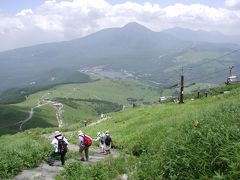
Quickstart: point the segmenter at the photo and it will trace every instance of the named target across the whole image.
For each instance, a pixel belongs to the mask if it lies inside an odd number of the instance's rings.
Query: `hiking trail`
[[[64,168],[61,164],[61,162],[60,160],[56,160],[53,166],[50,166],[45,162],[39,165],[39,167],[33,169],[25,170],[24,170],[18,175],[13,179],[18,180],[28,180],[32,179],[47,180],[53,180],[56,175],[60,173],[61,170],[64,170]],[[80,155],[76,157],[68,159],[66,159],[65,163],[68,164],[79,161],[80,162],[87,165],[88,164],[97,163],[95,162],[102,161],[107,158],[112,157],[114,158],[119,156],[119,154],[116,150],[112,149],[110,155],[104,155],[106,154],[100,152],[100,148],[90,147],[89,152],[89,161],[83,161],[85,162],[80,161]],[[74,144],[70,144],[68,145],[69,151],[73,151],[78,152],[79,150],[79,146]],[[53,136],[48,136],[49,141],[52,137]]]
[[[38,104],[34,107],[32,107],[27,118],[16,123],[17,124],[15,125],[20,124],[19,129],[21,132],[23,129],[23,125],[32,119],[34,113],[34,109],[38,108],[45,105],[49,105],[53,106],[53,107],[56,111],[56,118],[58,123],[58,127],[62,127],[63,125],[63,120],[62,116],[63,110],[63,105],[62,103],[54,102],[56,101],[46,100],[42,97],[45,97],[43,96],[39,99],[38,100]]]

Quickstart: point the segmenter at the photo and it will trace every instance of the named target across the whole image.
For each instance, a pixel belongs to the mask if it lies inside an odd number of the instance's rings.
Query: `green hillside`
[[[0,104],[13,104],[22,102],[26,100],[26,97],[37,92],[38,92],[50,89],[56,86],[61,84],[80,83],[86,83],[91,82],[96,80],[96,78],[92,77],[92,78],[86,74],[82,73],[78,71],[72,71],[74,72],[64,69],[57,69],[50,73],[43,73],[43,74],[48,77],[45,77],[45,82],[43,83],[36,82],[34,81],[32,85],[26,85],[25,83],[25,87],[11,88],[2,92],[0,92]],[[52,78],[52,80],[46,79],[48,78]]]
[[[28,101],[37,101],[39,97],[43,96],[51,98],[60,97],[64,98],[85,99],[95,99],[104,100],[121,104],[128,104],[127,98],[132,97],[132,98],[141,99],[146,102],[152,102],[157,101],[160,94],[160,90],[146,86],[135,81],[113,80],[101,80],[90,83],[80,84],[75,84],[61,85],[46,91],[42,91],[36,94],[29,96],[27,101],[23,103],[28,105]]]
[[[4,129],[4,131],[0,131],[0,135],[8,133],[14,133],[19,131],[20,122],[28,117],[30,109],[34,107],[34,111],[33,118],[23,125],[21,129],[25,130],[31,128],[42,127],[40,128],[49,127],[54,127],[58,126],[56,118],[56,111],[52,105],[47,104],[42,100],[48,99],[63,103],[63,110],[62,114],[63,120],[63,126],[66,127],[76,123],[83,126],[83,120],[87,120],[89,123],[98,119],[102,113],[109,113],[122,110],[123,105],[128,105],[127,98],[133,98],[139,100],[137,103],[152,103],[158,100],[160,93],[158,89],[153,88],[143,85],[136,81],[123,81],[101,80],[88,83],[72,84],[67,84],[55,86],[47,90],[44,90],[27,96],[25,101],[14,105],[1,105],[0,114],[0,124]],[[41,107],[35,107],[39,105]]]
[[[0,124],[0,134],[11,133],[16,133],[19,129],[19,125],[15,124],[22,120],[26,118],[28,114],[27,115],[26,109],[17,107],[18,106],[8,105],[0,105],[0,118],[1,116]]]
[[[218,95],[203,99],[192,101],[186,101],[183,105],[171,104],[144,106],[128,110],[113,114],[113,118],[100,124],[82,128],[82,130],[93,137],[95,137],[98,131],[102,131],[109,130],[113,138],[114,147],[121,153],[120,157],[93,164],[89,166],[83,165],[79,162],[71,163],[65,166],[65,170],[56,179],[112,179],[120,177],[123,174],[127,174],[130,179],[238,179],[240,175],[240,168],[239,164],[240,152],[239,140],[240,136],[239,130],[240,126],[239,119],[240,113],[239,109],[240,105],[239,98],[240,86],[229,87],[230,93]],[[55,131],[52,129],[38,129],[26,131],[12,136],[2,136],[0,139],[1,143],[6,145],[0,147],[1,154],[0,163],[0,171],[0,178],[9,178],[22,169],[28,167],[33,167],[40,163],[39,158],[48,155],[49,151],[47,143],[39,144],[39,139],[43,138],[40,134]],[[67,137],[72,143],[76,143],[77,138],[68,136],[69,133],[65,133]],[[36,148],[43,150],[37,157],[31,155],[39,151]],[[77,125],[69,129],[71,132],[79,130]],[[35,144],[26,150],[26,143]],[[224,87],[215,91],[221,92]],[[11,160],[8,158],[11,153]]]
[[[88,134],[95,135],[97,131],[103,131],[111,128],[111,133],[114,139],[114,146],[123,152],[129,155],[128,157],[124,156],[109,162],[100,163],[90,167],[83,166],[79,163],[71,164],[67,168],[57,179],[63,179],[67,177],[73,179],[79,176],[85,179],[90,179],[96,177],[103,179],[112,179],[120,174],[127,173],[131,179],[162,179],[166,178],[175,179],[210,179],[214,178],[231,179],[236,179],[240,176],[238,163],[240,155],[239,137],[240,139],[239,129],[240,125],[239,120],[240,111],[239,110],[240,104],[238,100],[239,96],[240,88],[231,91],[231,93],[212,97],[208,99],[189,102],[183,105],[170,104],[168,105],[157,105],[139,108],[138,109],[125,111],[115,116],[112,120],[93,127],[84,129]],[[200,126],[194,126],[193,121],[198,119]],[[93,175],[88,173],[89,169],[92,171],[98,171]],[[108,171],[100,170],[102,169],[108,169]]]
[[[13,134],[18,132],[21,131],[20,128],[21,122],[29,116],[29,111],[31,110],[27,107],[20,107],[17,105],[0,105],[0,136],[4,134]],[[34,114],[31,120],[22,126],[22,130],[39,127],[41,128],[52,127],[56,127],[57,123],[54,109],[48,106],[43,107],[35,109]]]

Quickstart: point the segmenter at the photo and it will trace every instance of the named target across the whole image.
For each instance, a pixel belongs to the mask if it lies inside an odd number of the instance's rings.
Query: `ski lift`
[[[237,76],[233,75],[235,76],[229,76],[227,79],[226,85],[227,84],[235,84],[240,83],[240,82]]]

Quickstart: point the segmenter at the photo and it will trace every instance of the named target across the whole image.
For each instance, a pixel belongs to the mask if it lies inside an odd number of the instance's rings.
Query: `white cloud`
[[[233,9],[215,8],[211,8],[205,5],[197,4],[188,5],[180,4],[176,4],[163,8],[158,4],[147,3],[142,4],[131,2],[124,2],[126,3],[112,5],[103,0],[93,0],[89,1],[83,0],[67,0],[63,1],[49,0],[33,11],[34,10],[28,9],[22,10],[14,16],[0,16],[0,42],[5,42],[0,44],[0,50],[1,50],[40,43],[66,40],[80,37],[97,31],[104,28],[115,27],[119,27],[133,21],[138,22],[156,31],[158,31],[176,26],[194,29],[211,30],[215,30],[227,33],[239,33],[238,30],[240,27],[240,12]],[[226,0],[226,3],[233,6],[237,4],[240,0]]]
[[[33,13],[32,9],[25,9],[16,14],[16,16],[25,16],[33,14]]]
[[[240,8],[240,0],[225,0],[225,4],[229,7],[234,8]]]

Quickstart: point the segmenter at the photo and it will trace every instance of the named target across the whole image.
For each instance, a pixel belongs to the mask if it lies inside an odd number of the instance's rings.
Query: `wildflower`
[[[200,122],[197,120],[193,120],[192,123],[195,127],[199,127],[200,126]]]

